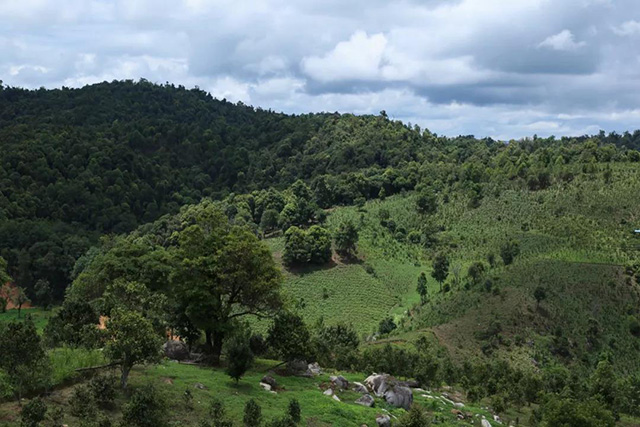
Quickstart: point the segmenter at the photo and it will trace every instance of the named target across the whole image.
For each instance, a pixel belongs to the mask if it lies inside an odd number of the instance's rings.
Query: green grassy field
[[[258,360],[255,366],[237,384],[226,375],[223,370],[169,362],[154,366],[135,368],[131,375],[129,393],[147,382],[153,383],[161,393],[167,406],[167,421],[170,426],[196,425],[199,420],[208,417],[207,412],[211,400],[214,396],[223,402],[229,417],[239,426],[242,417],[245,403],[252,398],[262,407],[263,418],[267,420],[284,415],[290,399],[295,398],[300,402],[303,425],[316,426],[355,426],[375,424],[376,414],[388,413],[396,417],[401,416],[405,410],[392,408],[382,399],[376,398],[375,407],[369,408],[353,403],[361,394],[351,391],[338,392],[340,403],[323,394],[329,383],[329,372],[314,378],[306,378],[273,374],[281,388],[276,394],[263,390],[259,384],[260,380],[278,361]],[[451,412],[452,404],[441,398],[441,394],[435,390],[427,392],[415,390],[414,400],[433,413],[440,421],[440,425],[447,426],[459,425]],[[77,425],[78,420],[68,414],[68,399],[74,387],[73,386],[55,389],[45,400],[50,405],[63,407],[67,415],[64,421],[69,425]],[[0,404],[0,424],[9,426],[18,425],[17,406],[13,401]],[[126,400],[126,394],[119,392],[116,401],[116,409],[106,412],[113,421],[121,417],[119,408]],[[490,417],[490,413],[479,406],[466,405],[464,411],[476,415]],[[193,393],[193,409],[187,409],[182,396],[187,389]],[[342,373],[350,381],[364,381],[366,374],[358,373]],[[206,389],[198,389],[193,386],[198,382]],[[433,398],[424,397],[425,393]]]
[[[0,322],[6,322],[20,320],[24,319],[27,315],[31,316],[34,323],[39,333],[43,333],[42,332],[47,323],[49,318],[55,313],[55,309],[51,310],[44,310],[40,308],[30,308],[26,309],[22,309],[19,318],[17,309],[12,309],[8,310],[4,313],[0,313]]]

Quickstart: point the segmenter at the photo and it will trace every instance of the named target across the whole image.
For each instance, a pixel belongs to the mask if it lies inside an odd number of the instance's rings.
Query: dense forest
[[[502,169],[507,179],[528,179],[551,164],[589,161],[588,155],[605,162],[626,157],[626,150],[640,147],[640,132],[566,138],[535,138],[510,144],[469,136],[454,138],[439,137],[424,129],[388,119],[383,111],[379,116],[327,114],[288,115],[214,99],[203,90],[153,84],[143,80],[95,84],[81,89],[31,90],[0,86],[0,255],[8,261],[13,278],[31,294],[38,280],[49,280],[58,300],[72,277],[74,263],[102,234],[126,232],[207,196],[218,200],[232,193],[244,193],[272,187],[282,191],[299,179],[305,180],[317,194],[319,207],[353,203],[359,199],[377,198],[382,188],[387,195],[412,188],[437,174],[441,181],[469,181],[477,186],[489,179],[490,170]],[[544,175],[540,183],[531,185],[546,185]]]
[[[214,99],[205,91],[139,81],[106,82],[78,89],[40,90],[0,87],[0,281],[16,284],[0,290],[0,378],[0,399],[29,397],[67,382],[81,382],[64,401],[33,399],[22,410],[22,417],[59,424],[61,419],[104,426],[111,415],[123,425],[165,425],[167,414],[177,425],[232,426],[224,406],[247,426],[341,425],[358,425],[372,421],[371,405],[384,410],[379,425],[417,426],[499,422],[545,426],[636,425],[640,405],[640,263],[637,239],[640,173],[640,132],[499,141],[471,136],[445,137],[387,117],[331,113],[288,115]],[[119,390],[112,376],[84,377],[77,372],[120,366]],[[158,348],[165,342],[164,358],[189,361],[210,370],[193,372],[192,366],[163,362]],[[37,306],[23,322],[12,318],[28,301]],[[324,406],[363,394],[371,400],[335,407]],[[378,392],[378,381],[388,381],[394,396]],[[295,390],[303,405],[298,400],[285,398],[287,389]],[[393,375],[368,381],[371,371]],[[261,405],[273,422],[260,422]],[[196,399],[214,398],[207,409]],[[177,357],[167,344],[183,352]],[[224,373],[236,383],[224,383]]]

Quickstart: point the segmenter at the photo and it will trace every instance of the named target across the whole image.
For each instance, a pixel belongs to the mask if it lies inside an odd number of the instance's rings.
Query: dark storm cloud
[[[622,131],[640,124],[640,108],[636,95],[640,90],[640,5],[634,0],[520,0],[512,3],[501,0],[443,0],[390,2],[381,0],[328,1],[242,0],[91,0],[6,0],[0,3],[0,75],[5,84],[32,87],[78,86],[104,80],[145,77],[150,80],[202,87],[216,96],[288,112],[329,111],[376,113],[384,108],[392,117],[424,125],[439,133],[487,135],[504,138],[531,135],[586,133],[603,129]]]

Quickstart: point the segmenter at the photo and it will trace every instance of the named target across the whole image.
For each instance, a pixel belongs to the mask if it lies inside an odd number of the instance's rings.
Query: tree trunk
[[[215,366],[220,366],[220,359],[221,355],[224,336],[223,332],[218,332],[213,335],[212,362]]]
[[[213,352],[212,335],[212,331],[208,329],[206,330],[205,331],[205,347],[206,351],[208,354],[212,354]]]
[[[21,308],[22,304],[19,304],[18,307],[18,318],[22,317],[21,316]]]
[[[127,386],[128,376],[131,369],[131,367],[129,366],[122,365],[121,372],[121,386],[124,390]]]

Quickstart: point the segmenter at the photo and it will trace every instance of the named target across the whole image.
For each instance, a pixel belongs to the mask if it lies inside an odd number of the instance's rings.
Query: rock
[[[353,391],[360,393],[368,393],[368,391],[366,387],[362,384],[358,382],[354,382],[353,384],[353,386],[354,384]]]
[[[362,405],[368,407],[372,407],[375,405],[375,401],[373,397],[369,394],[365,394],[355,401],[356,404]]]
[[[323,392],[324,395],[331,396],[333,395],[333,390],[330,388],[329,388]]]
[[[378,426],[379,427],[391,427],[391,420],[390,416],[385,414],[386,415],[377,415],[376,418],[376,422]]]
[[[292,374],[297,375],[305,374],[308,368],[308,363],[304,360],[294,360],[287,363],[287,370]]]
[[[209,388],[203,384],[201,383],[195,383],[194,386],[194,388],[201,390],[208,390]]]
[[[344,390],[348,389],[349,385],[349,382],[344,377],[340,375],[341,376],[331,376],[330,379],[332,386],[336,387],[340,389]]]
[[[366,385],[377,397],[382,397],[389,387],[392,386],[395,380],[390,375],[386,374],[373,374],[364,380]]]
[[[337,395],[333,395],[332,397],[335,401],[339,402],[341,401]]]
[[[260,382],[260,386],[266,391],[272,391],[272,387],[270,385],[263,382]]]
[[[416,389],[419,388],[420,383],[416,380],[407,380],[405,381],[399,381],[398,383],[399,385],[407,387]]]
[[[409,410],[413,401],[413,394],[410,388],[396,385],[384,393],[384,397],[387,402],[391,405],[397,407],[401,407],[405,409],[405,410]]]
[[[278,386],[277,382],[273,377],[269,375],[265,375],[261,380],[261,384],[262,383],[268,384],[271,388],[272,389],[276,389]]]
[[[183,342],[178,340],[171,340],[164,343],[162,347],[164,353],[166,357],[172,360],[176,360],[180,361],[188,359],[190,355],[187,345]]]
[[[322,373],[322,369],[321,368],[317,362],[313,362],[315,363],[308,364],[307,368],[307,372],[314,376],[320,375]]]
[[[463,403],[459,402],[455,402],[454,405],[454,407],[459,408],[464,408],[465,405]]]
[[[484,427],[491,427],[491,425],[489,421],[483,418],[481,421],[481,426]]]

